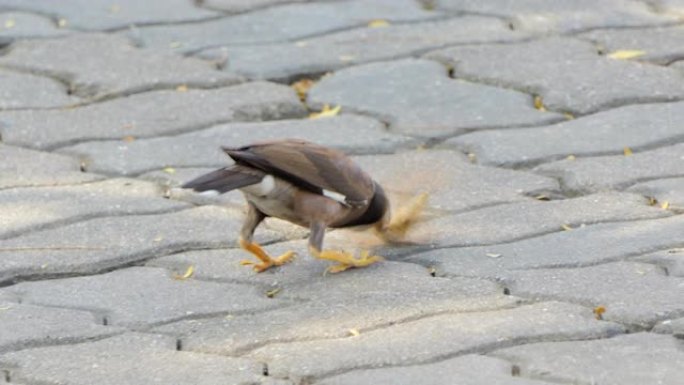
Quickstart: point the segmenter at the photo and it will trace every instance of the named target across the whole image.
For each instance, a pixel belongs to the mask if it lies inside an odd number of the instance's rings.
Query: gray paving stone
[[[633,258],[634,261],[637,261],[655,264],[666,270],[669,276],[684,277],[684,248],[673,248],[666,250],[662,250]]]
[[[620,221],[654,218],[672,215],[668,211],[648,205],[646,198],[633,194],[611,192],[595,194],[573,199],[548,201],[531,200],[493,206],[454,215],[443,215],[416,222],[409,230],[405,238],[408,242],[444,247],[451,246],[469,246],[494,244],[514,241],[535,236],[561,231],[563,225],[575,227],[603,222]],[[348,234],[350,230],[341,230],[331,233],[330,239]]]
[[[446,68],[435,62],[411,59],[392,62],[374,63],[341,70],[317,83],[309,92],[308,102],[314,105],[330,104],[376,116],[390,123],[390,128],[394,131],[422,137],[448,136],[475,129],[550,123],[565,118],[555,113],[541,112],[534,108],[532,98],[528,95],[514,91],[450,79]]]
[[[670,210],[679,211],[684,210],[684,177],[678,178],[671,178],[647,181],[642,183],[638,183],[630,187],[628,191],[638,193],[647,196],[655,198],[661,205],[667,202]]]
[[[56,154],[25,149],[0,143],[0,180],[0,189],[34,186],[50,186],[80,183],[103,178],[96,175],[81,172],[79,162],[74,158]]]
[[[180,52],[192,52],[204,48],[225,45],[236,45],[259,44],[292,40],[358,27],[364,27],[373,20],[382,19],[390,23],[397,22],[414,22],[438,17],[440,13],[424,10],[415,0],[351,0],[347,1],[297,4],[272,7],[231,17],[200,23],[157,26],[133,29],[128,35],[147,47]]]
[[[681,99],[684,95],[684,78],[676,70],[633,61],[612,59],[599,55],[596,48],[590,43],[567,37],[556,37],[517,44],[485,45],[456,47],[430,53],[426,57],[452,65],[456,77],[520,90],[541,96],[544,105],[548,110],[585,114],[630,103],[660,102]],[[502,57],[507,61],[505,66],[500,65]]]
[[[361,28],[293,42],[248,46],[231,46],[206,50],[199,53],[201,57],[227,63],[225,68],[251,78],[262,78],[284,80],[291,80],[300,75],[319,74],[356,64],[374,61],[395,59],[421,53],[428,50],[455,44],[496,42],[520,40],[528,35],[519,32],[511,31],[499,20],[483,17],[467,16],[442,21],[428,22],[403,25],[392,25],[382,28]],[[276,56],[280,60],[271,60]]]
[[[322,276],[324,263],[304,256],[268,275],[261,274],[252,277],[254,282],[270,283],[264,289],[280,289],[276,297],[297,299],[298,305],[268,312],[242,316],[183,321],[158,327],[155,331],[172,334],[181,338],[184,350],[222,354],[239,354],[269,344],[327,338],[346,338],[355,330],[362,334],[375,329],[417,318],[449,312],[463,312],[484,311],[511,307],[519,302],[517,298],[503,295],[497,285],[485,281],[469,279],[438,279],[430,276],[425,268],[413,264],[386,262],[368,268],[349,271],[344,274]],[[230,277],[237,274],[224,272],[241,269],[243,279],[252,273],[232,261],[229,268],[217,255],[195,253],[194,258],[188,255],[184,257],[186,263],[195,263],[199,277],[224,275]],[[209,271],[213,267],[218,269],[214,272]]]
[[[79,99],[68,95],[64,86],[55,80],[45,77],[0,70],[0,110],[31,108],[44,108],[60,106],[76,103]]]
[[[86,311],[43,307],[7,302],[0,302],[0,353],[44,345],[62,344],[83,341],[97,337],[102,337],[121,332],[124,330],[117,327],[105,327],[93,314]]]
[[[587,192],[611,189],[621,189],[637,183],[655,179],[678,177],[684,176],[684,143],[633,154],[635,155],[630,156],[616,155],[612,156],[592,157],[581,159],[559,161],[538,166],[535,170],[545,175],[556,176],[562,179],[563,185],[569,190],[581,192]]]
[[[600,322],[593,319],[591,310],[567,304],[547,302],[502,311],[438,315],[370,331],[355,337],[268,345],[244,356],[269,362],[269,373],[276,377],[286,376],[294,380],[313,378],[352,370],[430,362],[437,359],[480,350],[486,350],[547,339],[581,339],[594,338],[616,334],[622,330],[621,326],[608,322]]]
[[[679,18],[681,21],[681,17],[684,16],[684,3],[680,0],[655,0],[651,3],[655,10]]]
[[[684,355],[681,342],[670,336],[647,333],[638,333],[591,341],[551,342],[525,345],[497,351],[493,355],[518,363],[521,369],[521,375],[558,382],[597,383],[609,385],[626,384],[632,385],[643,384],[666,384],[677,385],[682,384],[681,369],[684,364]]]
[[[152,183],[128,179],[111,179],[104,181],[72,186],[24,188],[0,190],[0,210],[3,214],[0,218],[0,239],[15,235],[30,229],[34,230],[52,225],[101,216],[161,213],[181,209],[190,205],[175,201],[163,199],[164,189]]]
[[[474,13],[495,15],[508,18],[516,29],[520,29],[543,33],[557,32],[565,33],[595,28],[633,27],[671,23],[678,19],[672,15],[660,15],[652,12],[647,4],[639,1],[627,0],[609,0],[598,3],[588,0],[584,0],[568,2],[552,2],[541,0],[528,0],[512,2],[505,0],[488,1],[484,2],[475,0],[436,0],[437,8],[453,11],[465,11]]]
[[[0,241],[0,256],[3,262],[0,272],[0,282],[20,277],[41,277],[46,275],[95,273],[109,268],[189,249],[202,248],[231,247],[235,245],[242,218],[236,211],[212,206],[207,206],[194,209],[165,214],[97,218],[76,223],[53,229],[48,229],[9,239]],[[267,230],[259,230],[256,239],[261,242],[272,241],[277,239],[275,234]]]
[[[159,138],[155,138],[124,143],[120,141],[101,141],[81,144],[63,149],[64,152],[81,156],[87,159],[88,170],[96,172],[114,173],[127,175],[162,169],[169,166],[178,167],[222,167],[232,163],[219,146],[239,146],[262,140],[288,137],[304,139],[328,146],[339,148],[349,153],[384,153],[391,152],[398,148],[418,145],[414,139],[388,133],[383,124],[374,119],[351,115],[342,115],[337,117],[308,120],[284,120],[255,123],[238,123],[215,126],[210,128],[181,135]]]
[[[660,64],[667,64],[674,60],[684,58],[684,49],[681,44],[681,40],[684,35],[684,27],[678,26],[673,27],[667,27],[640,29],[627,29],[599,30],[580,35],[580,38],[589,40],[600,45],[606,54],[622,50],[633,50],[642,51],[644,55],[633,58],[632,60],[654,62]]]
[[[152,1],[120,0],[113,2],[106,0],[66,0],[56,3],[51,0],[34,0],[30,1],[16,0],[0,0],[0,8],[4,9],[28,12],[62,20],[63,27],[68,28],[91,30],[107,30],[123,28],[133,25],[142,25],[154,23],[165,23],[202,20],[218,16],[220,14],[201,8],[195,7],[192,2],[184,0],[156,0]]]
[[[546,382],[512,376],[512,365],[501,359],[477,355],[467,355],[424,365],[389,368],[360,370],[351,372],[325,379],[316,383],[322,385],[411,385],[415,384],[428,385],[443,385],[447,381],[452,384],[473,385],[489,384],[494,385],[536,385],[549,384]]]
[[[123,384],[138,385],[158,383],[169,384],[195,384],[199,385],[222,384],[261,384],[263,367],[261,363],[239,358],[205,355],[175,350],[176,339],[164,336],[135,333],[128,333],[123,335],[92,342],[66,346],[40,348],[11,353],[0,356],[0,362],[13,366],[10,370],[12,382],[21,381],[28,383],[58,383],[79,385],[92,384]]]
[[[673,334],[676,338],[684,339],[684,318],[679,318],[674,320],[667,320],[662,322],[654,327],[653,331],[658,333],[669,334]]]
[[[569,231],[558,232],[502,245],[436,250],[412,256],[406,260],[436,267],[436,275],[482,277],[495,278],[504,276],[508,271],[524,269],[544,268],[577,267],[588,266],[606,262],[625,260],[627,258],[681,245],[681,234],[684,229],[684,220],[680,215],[667,218],[634,222],[597,224]]]
[[[88,140],[117,139],[119,144],[125,146],[121,139],[132,140],[142,137],[177,134],[225,122],[300,117],[306,112],[290,87],[261,82],[213,90],[190,90],[183,92],[169,90],[145,93],[71,109],[38,111],[12,111],[0,112],[0,127],[5,142],[40,148],[51,148]]]
[[[638,150],[682,140],[684,136],[680,127],[684,122],[684,102],[638,105],[621,107],[581,118],[543,127],[497,130],[466,134],[446,141],[444,146],[453,146],[474,153],[479,163],[493,165],[510,167],[560,159],[570,155],[583,156],[610,154],[618,154],[622,155],[625,147]]]
[[[376,180],[380,182],[394,205],[410,198],[421,192],[428,192],[430,207],[442,210],[461,211],[502,203],[526,200],[541,193],[552,194],[560,189],[557,182],[553,179],[526,172],[500,169],[472,164],[465,156],[458,152],[445,150],[415,150],[386,155],[375,155],[354,157],[356,161]]]
[[[240,13],[273,6],[292,3],[306,3],[314,0],[202,0],[200,5],[204,8],[212,9],[232,13]]]
[[[105,317],[108,325],[123,326],[136,328],[188,318],[200,317],[209,315],[253,312],[273,308],[283,303],[277,299],[268,298],[254,287],[238,284],[209,282],[192,279],[182,280],[175,279],[166,269],[146,267],[133,267],[99,275],[32,282],[23,282],[0,290],[0,298],[7,300],[19,299],[23,304],[64,307],[78,309],[88,309]]]
[[[629,262],[618,262],[589,267],[572,269],[537,269],[520,272],[510,272],[505,279],[510,285],[511,294],[525,298],[553,300],[577,303],[593,307],[602,306],[606,308],[603,318],[610,321],[614,321],[640,328],[650,328],[658,321],[684,314],[684,278],[666,276],[662,270],[653,265]]]
[[[58,27],[55,22],[46,17],[36,14],[21,12],[0,12],[0,44],[7,44],[19,39],[43,37],[57,37],[69,34],[71,31]]]
[[[120,36],[99,34],[80,34],[58,39],[50,39],[21,41],[11,46],[6,54],[0,57],[0,66],[13,69],[54,77],[68,83],[69,91],[74,95],[85,98],[99,98],[123,95],[163,88],[174,88],[181,85],[207,88],[234,84],[242,81],[239,77],[227,72],[218,71],[209,64],[200,60],[134,48],[126,38]],[[91,58],[84,63],[83,57]]]

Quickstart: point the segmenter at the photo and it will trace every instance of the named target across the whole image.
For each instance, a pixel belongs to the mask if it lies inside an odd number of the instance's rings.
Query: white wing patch
[[[346,205],[347,204],[345,195],[329,190],[323,189],[322,191],[324,196]]]
[[[210,197],[214,197],[220,195],[218,190],[206,190],[204,191],[199,193],[199,195],[204,196]]]
[[[258,185],[253,185],[256,189],[257,193],[255,195],[261,196],[265,196],[274,190],[275,186],[275,178],[271,175],[266,175],[261,181]]]

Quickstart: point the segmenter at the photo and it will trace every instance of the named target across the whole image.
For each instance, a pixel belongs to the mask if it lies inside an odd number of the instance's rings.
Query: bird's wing
[[[239,164],[250,166],[289,181],[302,188],[352,204],[366,204],[373,196],[375,187],[372,179],[354,162],[342,152],[305,141],[297,140],[280,140],[259,143],[235,149],[223,148],[225,152]]]

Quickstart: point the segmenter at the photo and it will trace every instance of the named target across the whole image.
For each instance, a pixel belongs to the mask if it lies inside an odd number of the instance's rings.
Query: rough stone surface
[[[246,12],[258,9],[285,4],[294,3],[304,3],[314,1],[312,0],[203,0],[201,4],[202,7],[231,13],[237,13]]]
[[[206,50],[199,53],[201,57],[227,62],[225,68],[250,78],[291,79],[299,75],[319,74],[355,64],[400,58],[453,44],[478,43],[521,40],[527,35],[510,30],[498,19],[468,16],[448,20],[402,25],[392,25],[382,28],[362,28],[319,37],[314,37],[294,42],[248,46],[231,46]],[[271,60],[276,56],[280,60]]]
[[[59,79],[68,84],[70,93],[79,97],[96,99],[108,96],[117,96],[163,88],[173,88],[183,85],[202,87],[214,87],[234,84],[241,81],[239,77],[226,72],[217,71],[208,63],[192,58],[182,58],[174,55],[157,53],[133,47],[128,40],[122,37],[102,34],[85,34],[71,36],[61,39],[50,39],[27,41],[21,41],[11,46],[8,53],[0,57],[0,66],[49,76]],[[91,59],[83,62],[83,56]]]
[[[0,0],[0,8],[9,9],[46,15],[52,18],[64,20],[62,23],[64,27],[82,30],[109,30],[153,23],[164,23],[207,19],[218,16],[218,13],[194,7],[192,2],[184,0],[155,0],[151,1],[123,0],[118,0],[114,3],[107,0],[67,0],[57,3],[51,0],[34,0],[30,1],[16,0]]]
[[[643,328],[649,328],[657,321],[684,314],[684,278],[666,276],[662,270],[653,265],[628,262],[617,262],[590,267],[571,269],[537,269],[521,272],[512,272],[505,278],[513,295],[536,300],[543,299],[552,299],[567,302],[572,302],[594,307],[605,306],[604,319]]]
[[[453,65],[455,77],[499,86],[513,88],[541,96],[543,104],[548,110],[585,114],[629,103],[660,102],[681,99],[684,95],[684,78],[675,70],[634,61],[613,59],[600,56],[593,44],[575,39],[562,37],[537,40],[518,44],[496,45],[475,45],[451,48],[430,53],[426,57]],[[500,65],[503,57],[507,65]]]
[[[62,150],[67,153],[76,154],[87,159],[88,171],[131,175],[168,167],[222,167],[233,163],[220,147],[237,147],[258,141],[280,138],[298,138],[341,149],[349,153],[391,152],[400,147],[416,146],[417,142],[409,138],[389,133],[379,121],[365,117],[350,115],[343,115],[338,117],[308,120],[286,120],[258,123],[240,123],[221,125],[181,135],[140,140],[127,143],[119,141],[101,141],[81,144]]]
[[[653,62],[660,64],[669,64],[670,62],[684,58],[684,47],[682,47],[681,40],[684,33],[684,27],[678,26],[666,28],[631,29],[617,30],[605,30],[593,31],[579,36],[602,46],[606,54],[623,50],[632,50],[643,51],[642,55],[634,58],[634,60]]]
[[[263,365],[254,361],[238,358],[204,355],[187,352],[176,351],[175,339],[165,336],[135,333],[128,333],[123,335],[98,341],[66,346],[40,348],[11,353],[0,356],[0,362],[13,367],[10,371],[12,382],[19,381],[29,383],[66,383],[80,385],[96,383],[103,384],[125,384],[138,385],[158,383],[169,384],[189,384],[208,385],[220,383],[228,385],[235,384],[262,384],[261,380],[267,378],[262,375]]]
[[[6,44],[19,39],[45,37],[54,37],[63,36],[68,34],[72,31],[60,28],[52,21],[46,17],[34,14],[22,12],[0,12],[0,44]]]
[[[495,278],[504,276],[509,270],[590,266],[605,262],[618,261],[656,251],[681,245],[680,235],[684,228],[684,219],[679,216],[674,216],[669,218],[639,221],[632,223],[611,223],[588,226],[570,231],[559,232],[506,244],[453,249],[440,249],[412,256],[406,260],[436,267],[436,275],[484,277]]]
[[[181,209],[190,206],[180,202],[163,199],[164,189],[154,184],[130,179],[110,179],[108,180],[80,185],[48,188],[43,187],[0,190],[0,210],[3,214],[0,218],[0,239],[31,229],[35,230],[47,226],[95,217],[132,214],[150,214]]]
[[[17,299],[26,304],[83,309],[88,309],[105,317],[108,325],[135,327],[142,327],[177,320],[217,314],[226,314],[250,312],[276,307],[281,301],[268,298],[254,288],[247,285],[199,281],[192,279],[182,280],[176,279],[163,268],[132,267],[97,276],[80,277],[38,282],[25,282],[0,290],[0,298],[7,300]],[[156,290],[145,290],[152,285]]]
[[[659,15],[651,11],[646,3],[632,0],[604,0],[599,3],[589,0],[583,0],[568,2],[551,2],[543,0],[528,0],[512,2],[505,0],[497,0],[484,2],[475,0],[436,0],[437,8],[453,11],[465,11],[483,14],[495,15],[508,18],[516,29],[530,30],[537,32],[547,32],[566,33],[600,27],[635,27],[670,23],[678,20],[672,15]]]
[[[0,241],[0,257],[3,262],[0,271],[0,282],[19,277],[39,277],[45,275],[85,273],[92,273],[146,259],[188,249],[235,246],[241,219],[237,211],[208,206],[195,209],[166,214],[97,218]],[[265,230],[257,233],[257,240],[262,242],[275,239],[275,233]]]
[[[647,196],[655,198],[661,205],[667,203],[669,209],[678,212],[684,210],[684,177],[673,178],[654,180],[635,184],[627,190]]]
[[[140,137],[177,134],[225,122],[300,117],[305,113],[303,107],[292,90],[285,86],[259,82],[212,90],[190,90],[183,92],[172,90],[150,92],[72,109],[39,111],[14,111],[0,112],[0,127],[5,142],[40,148],[50,148],[88,140],[117,139],[119,144],[125,147],[128,141],[133,141]]]
[[[662,322],[654,327],[653,331],[659,333],[669,334],[673,334],[676,338],[684,339],[684,318],[680,318],[673,320],[667,320]]]
[[[76,159],[66,156],[31,150],[0,144],[0,185],[0,189],[28,186],[49,186],[79,183],[96,180],[101,178],[94,174],[89,174],[81,172],[79,163]]]
[[[654,9],[660,12],[665,14],[672,15],[680,19],[684,16],[684,3],[682,3],[682,0],[656,0],[652,2]]]
[[[79,99],[67,95],[65,87],[57,81],[45,77],[0,70],[0,110],[34,108],[43,108],[61,106],[76,103]]]
[[[654,179],[684,176],[684,144],[680,144],[646,151],[629,156],[620,155],[599,157],[591,157],[584,159],[564,160],[539,166],[535,169],[545,175],[556,176],[562,179],[562,183],[570,190],[583,192],[625,188],[633,184]]]
[[[356,27],[364,27],[373,20],[381,19],[390,22],[414,22],[439,17],[439,13],[423,10],[417,1],[410,0],[352,0],[348,1],[296,4],[274,7],[227,18],[220,19],[199,24],[169,25],[134,29],[128,35],[139,41],[146,47],[183,52],[192,52],[203,48],[227,45],[259,44],[299,39]]]
[[[499,311],[496,317],[492,317],[490,312],[480,312],[438,315],[367,332],[355,337],[268,345],[252,352],[246,356],[259,360],[269,360],[269,373],[275,376],[287,376],[291,379],[317,377],[358,368],[371,368],[392,365],[413,364],[432,361],[437,358],[469,352],[486,347],[490,349],[526,342],[540,341],[546,338],[563,339],[584,339],[608,336],[619,332],[623,329],[614,323],[594,321],[590,310],[566,304],[548,302]]]
[[[627,384],[668,384],[677,385],[682,383],[681,368],[684,364],[684,355],[681,342],[670,336],[645,333],[636,333],[602,340],[531,344],[497,351],[494,355],[519,364],[521,376],[552,380],[556,382],[600,383],[608,385]]]
[[[684,248],[672,248],[674,249],[663,250],[636,257],[633,261],[640,261],[649,263],[653,263],[659,266],[671,276],[684,277]]]
[[[123,330],[116,327],[104,327],[100,321],[95,315],[86,311],[55,308],[40,307],[31,305],[6,302],[0,302],[0,353],[22,348],[45,345],[63,344],[84,341],[91,338],[108,336]]]
[[[448,77],[447,69],[437,63],[422,60],[409,59],[394,62],[374,63],[343,70],[323,79],[312,88],[307,101],[315,105],[330,104],[376,116],[389,123],[393,131],[424,137],[447,136],[475,129],[550,123],[564,118],[558,114],[541,112],[534,108],[531,96],[514,91],[455,80]]]
[[[489,384],[504,385],[535,385],[550,384],[546,382],[512,376],[513,366],[509,362],[496,358],[478,355],[467,355],[424,365],[390,368],[359,370],[326,379],[316,383],[322,385],[412,385],[416,384],[427,385],[443,385],[446,378],[452,384],[473,385]]]
[[[617,108],[578,119],[542,127],[487,131],[468,134],[446,141],[444,146],[454,146],[474,153],[479,163],[501,166],[515,166],[523,164],[534,164],[540,162],[561,159],[570,155],[579,156],[586,156],[610,154],[622,154],[626,146],[634,150],[647,149],[654,146],[668,144],[684,139],[684,134],[681,128],[684,123],[684,102],[638,105]]]

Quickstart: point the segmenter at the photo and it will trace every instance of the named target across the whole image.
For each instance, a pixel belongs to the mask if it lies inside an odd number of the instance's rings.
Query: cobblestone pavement
[[[248,384],[281,385],[522,384],[684,385],[684,0],[195,0],[0,0],[0,384]],[[279,137],[299,137],[348,151],[389,191],[396,205],[423,191],[430,194],[429,208],[406,236],[413,246],[386,246],[365,232],[330,231],[326,245],[353,250],[374,246],[385,262],[324,277],[327,264],[306,253],[306,230],[272,219],[256,235],[275,254],[292,248],[300,254],[294,262],[258,275],[237,262],[247,255],[235,245],[243,214],[242,197],[234,192],[215,199],[177,189],[180,182],[230,162],[217,147]],[[340,113],[313,120],[308,115],[326,108]]]

